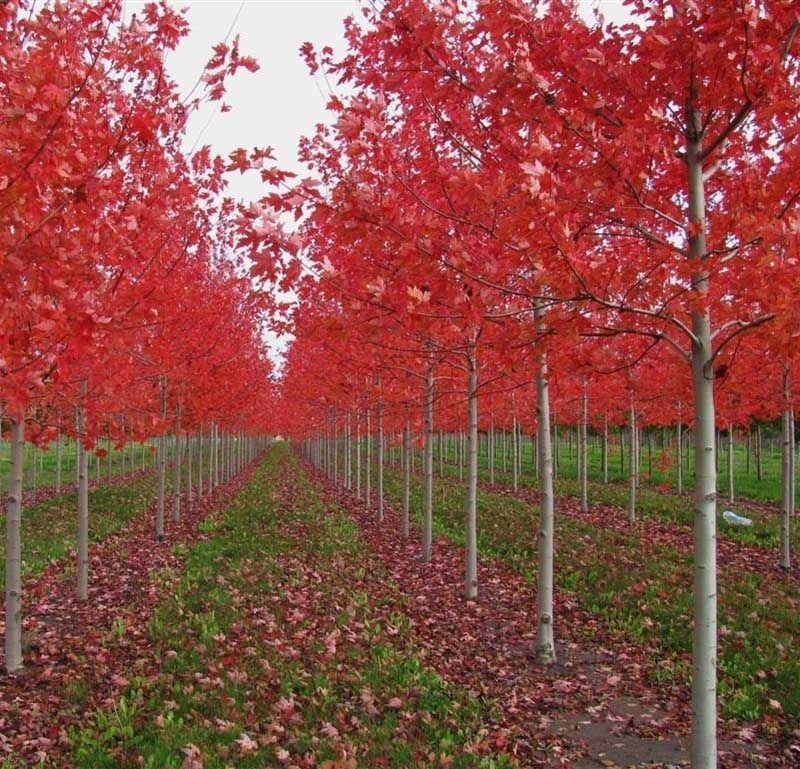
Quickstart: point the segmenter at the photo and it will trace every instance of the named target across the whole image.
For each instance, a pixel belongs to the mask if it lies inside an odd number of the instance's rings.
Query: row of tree
[[[80,0],[37,7],[33,0],[14,0],[0,4],[0,331],[1,414],[4,433],[10,435],[12,460],[6,527],[6,670],[21,667],[20,630],[22,621],[21,542],[21,484],[23,440],[42,446],[66,435],[78,442],[77,596],[86,599],[88,579],[88,453],[103,439],[119,447],[157,435],[159,483],[154,525],[156,536],[164,536],[166,436],[207,435],[217,465],[209,485],[219,482],[219,465],[238,469],[250,458],[270,410],[272,368],[262,340],[268,304],[253,292],[235,243],[237,206],[226,194],[226,172],[237,167],[236,154],[228,160],[212,156],[209,147],[186,150],[186,122],[202,102],[222,100],[227,79],[241,68],[255,70],[256,62],[239,54],[237,41],[219,43],[192,93],[182,96],[165,69],[165,58],[189,29],[183,16],[165,1],[148,3],[126,21],[121,0]],[[181,482],[178,474],[173,516],[179,514]],[[184,465],[178,451],[176,473]]]
[[[365,21],[346,25],[348,49],[342,58],[304,46],[309,68],[345,85],[346,94],[330,96],[331,121],[301,143],[301,155],[315,177],[269,193],[241,222],[241,244],[250,248],[256,275],[283,287],[294,284],[299,296],[283,385],[285,432],[306,440],[374,434],[380,455],[386,431],[423,434],[425,485],[423,547],[429,557],[434,411],[446,421],[457,407],[467,440],[465,595],[475,597],[478,587],[475,514],[478,431],[509,420],[536,429],[540,488],[537,659],[554,661],[552,394],[561,423],[579,424],[584,458],[588,426],[628,424],[635,442],[639,424],[691,425],[695,444],[693,766],[716,767],[716,429],[782,415],[784,443],[791,443],[796,361],[800,152],[800,71],[800,10],[792,0],[748,0],[735,4],[631,0],[626,25],[584,20],[570,2],[400,0],[364,8]],[[784,525],[785,546],[792,504],[787,466]],[[302,220],[297,231],[282,222],[281,212]]]

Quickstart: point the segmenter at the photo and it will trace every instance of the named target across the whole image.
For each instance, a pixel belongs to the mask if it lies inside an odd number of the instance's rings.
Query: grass
[[[694,500],[691,494],[679,495],[662,486],[642,483],[637,490],[637,516],[644,519],[664,520],[692,528],[694,520]],[[723,521],[721,512],[731,506],[735,511],[739,509],[736,504],[730,505],[721,498],[718,504],[720,534],[730,539],[760,547],[776,549],[779,543],[780,529],[779,516],[766,511],[745,510],[744,514],[752,519],[752,527],[734,527]],[[589,479],[589,504],[601,503],[627,510],[628,490],[627,482],[604,482]],[[580,495],[580,483],[573,477],[565,477],[562,467],[562,473],[555,481],[556,495]],[[502,461],[497,461],[493,478],[496,484],[512,486],[512,472],[502,470]],[[441,463],[436,456],[434,463],[434,473],[438,475],[441,468],[447,477],[459,478],[459,470],[457,465],[450,463]],[[517,479],[520,488],[538,488],[538,483],[533,473],[523,464],[524,473]],[[490,475],[485,463],[485,455],[483,463],[479,463],[479,480],[488,482]],[[795,526],[790,533],[793,550],[800,548],[800,534]]]
[[[647,536],[646,524],[627,533],[596,527],[572,517],[556,515],[556,589],[574,596],[584,608],[603,618],[610,633],[642,645],[649,657],[652,678],[662,684],[688,687],[691,670],[692,571],[691,553],[654,544]],[[719,586],[719,687],[721,715],[734,721],[761,721],[768,732],[787,734],[800,726],[800,662],[798,658],[800,590],[792,578],[780,580],[720,565]],[[536,537],[538,509],[522,500],[480,489],[478,495],[478,545],[481,556],[503,560],[532,583],[536,579]],[[463,545],[463,487],[455,480],[448,478],[435,480],[434,525],[436,533]],[[402,476],[395,471],[388,471],[385,482],[386,495],[399,505],[402,492]],[[411,496],[412,512],[421,519],[422,479],[413,475]]]
[[[53,497],[43,502],[24,507],[22,517],[23,576],[40,573],[50,561],[64,557],[76,546],[77,528],[77,492],[70,492]],[[155,496],[155,477],[149,475],[106,486],[100,486],[89,491],[90,541],[99,541],[121,528],[125,523],[145,511]],[[6,543],[4,537],[0,542],[0,559],[4,559]],[[0,574],[0,585],[5,586],[5,572]]]
[[[449,685],[420,664],[403,609],[379,564],[364,551],[355,527],[342,511],[329,509],[284,446],[273,446],[259,470],[221,518],[206,525],[209,537],[188,551],[185,574],[175,594],[157,606],[149,630],[161,673],[146,680],[131,678],[131,688],[115,707],[94,714],[83,729],[72,734],[75,767],[207,767],[319,766],[325,769],[367,767],[477,767],[497,769],[514,765],[507,756],[491,754],[482,743],[481,724],[493,706]]]
[[[780,503],[780,450],[778,438],[765,439],[762,451],[762,479],[758,480],[753,452],[748,466],[746,445],[740,441],[734,445],[734,490],[737,497],[759,501]],[[648,441],[643,438],[640,450],[640,480],[643,486],[650,486],[665,491],[677,491],[677,468],[674,448],[662,449],[661,429],[656,429],[654,433],[652,452],[648,448]],[[564,439],[562,430],[559,436],[557,481],[577,481],[577,444]],[[609,437],[608,477],[610,484],[623,484],[627,482],[629,454],[626,445],[623,452],[624,465],[620,465],[620,448],[618,434],[611,433]],[[602,451],[598,436],[590,436],[587,469],[590,481],[602,483]],[[727,458],[727,439],[723,434],[718,453],[718,490],[721,500],[726,499],[728,491]],[[535,475],[531,437],[525,435],[522,441],[521,480],[533,481]],[[690,444],[684,455],[683,487],[690,492],[694,486],[694,447]],[[503,449],[502,436],[498,431],[495,448],[495,472],[510,477],[512,472],[503,473]],[[488,474],[488,465],[486,436],[482,433],[479,444],[479,467]],[[455,443],[452,436],[445,436],[445,459],[451,463],[455,462]],[[437,433],[434,443],[434,468],[438,470],[440,445]],[[508,442],[506,467],[511,468],[510,436]],[[419,466],[419,451],[416,462]]]
[[[123,450],[116,450],[111,443],[104,442],[99,448],[108,453],[101,457],[90,451],[89,456],[89,479],[93,482],[103,481],[110,477],[130,471],[132,467],[137,470],[153,467],[153,456],[148,445],[135,443],[127,445],[124,450],[125,458],[123,466]],[[39,448],[26,443],[23,467],[23,488],[28,489],[54,486],[56,481],[56,454],[55,443],[45,448]],[[77,452],[75,442],[62,439],[62,485],[67,488],[74,484],[77,464]],[[7,488],[10,469],[10,445],[8,441],[0,441],[0,486]]]

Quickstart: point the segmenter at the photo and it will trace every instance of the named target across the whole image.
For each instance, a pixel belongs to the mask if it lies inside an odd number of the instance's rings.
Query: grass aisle
[[[134,484],[127,491],[118,486],[97,490],[108,494],[120,504],[108,525],[116,531],[90,547],[89,600],[83,604],[75,598],[74,560],[64,557],[50,562],[39,574],[29,568],[23,591],[25,672],[16,676],[0,675],[0,768],[23,766],[71,766],[69,731],[77,727],[88,713],[104,703],[111,707],[129,684],[128,675],[145,675],[149,664],[151,643],[146,633],[155,602],[177,582],[188,544],[204,536],[202,521],[242,483],[245,473],[195,504],[191,511],[184,510],[180,524],[166,523],[166,538],[160,542],[154,538],[154,504],[152,491]],[[38,553],[45,553],[47,528],[43,524],[30,531],[26,548],[42,539]],[[67,552],[67,534],[61,529],[54,538],[59,551]],[[0,633],[4,632],[4,611],[0,607]],[[41,558],[32,563],[42,567]]]
[[[480,725],[492,719],[492,707],[480,697],[446,684],[420,662],[420,649],[413,643],[406,616],[407,608],[380,562],[366,551],[354,525],[344,513],[328,505],[285,446],[277,445],[211,530],[210,536],[187,552],[184,574],[172,597],[159,603],[146,629],[153,662],[140,675],[131,675],[125,694],[72,733],[71,767],[181,767],[185,769],[275,766],[344,769],[383,767],[479,767],[497,769],[516,765],[508,757],[493,754]]]
[[[22,515],[23,578],[40,573],[49,563],[65,557],[76,547],[77,529],[77,492],[69,491],[58,495],[54,494],[35,502],[23,504]],[[89,488],[90,543],[100,542],[150,507],[155,496],[155,476],[150,471],[127,478],[116,478],[112,482]],[[5,559],[6,540],[4,536],[0,541],[0,562]],[[5,571],[0,573],[0,589],[5,585]]]
[[[559,498],[556,519],[557,635],[583,642],[599,642],[621,651],[632,663],[634,680],[644,679],[680,703],[688,696],[691,661],[692,572],[691,534],[679,525],[649,520],[631,527],[619,510],[596,504],[587,515],[580,513],[575,500]],[[800,589],[796,578],[758,560],[759,549],[728,541],[719,543],[720,713],[726,720],[729,733],[748,740],[758,737],[771,743],[773,751],[800,757],[800,662],[798,656]],[[481,574],[492,573],[493,562],[501,562],[523,577],[526,592],[535,589],[538,507],[503,488],[482,486],[478,495],[478,545],[482,557]],[[435,532],[458,546],[463,545],[463,487],[453,479],[435,479],[434,522]],[[388,497],[397,505],[402,495],[402,476],[394,470],[387,473],[385,486]],[[412,510],[418,520],[421,508],[422,478],[412,476]],[[590,613],[594,624],[575,619],[573,604]],[[676,715],[677,726],[688,724],[688,708]]]

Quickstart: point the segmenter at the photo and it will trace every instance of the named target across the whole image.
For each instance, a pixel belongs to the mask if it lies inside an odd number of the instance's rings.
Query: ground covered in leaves
[[[284,766],[288,769],[382,767],[520,767],[679,766],[688,763],[689,557],[679,522],[626,528],[615,509],[598,506],[587,516],[563,508],[558,522],[557,664],[543,670],[530,659],[535,637],[535,497],[520,498],[499,487],[480,490],[480,600],[463,600],[462,489],[454,480],[437,482],[435,559],[428,565],[418,560],[418,531],[404,543],[392,504],[379,522],[373,509],[299,462],[285,445],[277,444],[262,462],[191,509],[160,543],[152,535],[152,506],[139,501],[92,546],[92,589],[86,605],[73,601],[72,559],[60,557],[29,571],[26,581],[26,672],[20,677],[0,677],[0,767],[173,767],[177,769]],[[800,755],[790,681],[795,674],[794,589],[723,546],[722,609],[721,697],[724,719],[722,767],[792,767]],[[390,501],[400,493],[399,475],[389,472],[386,485]],[[419,508],[420,481],[414,477],[412,503]]]

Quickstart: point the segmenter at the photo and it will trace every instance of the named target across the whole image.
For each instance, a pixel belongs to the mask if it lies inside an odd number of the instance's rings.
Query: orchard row
[[[479,435],[497,428],[536,434],[540,501],[537,572],[539,662],[555,660],[553,589],[553,421],[578,428],[582,506],[586,508],[587,433],[625,426],[635,457],[640,428],[692,429],[694,477],[693,767],[711,769],[717,766],[717,435],[764,421],[782,420],[782,563],[789,568],[789,524],[793,509],[793,413],[797,392],[797,301],[800,278],[800,117],[800,19],[796,2],[777,0],[728,4],[626,2],[627,24],[583,19],[572,3],[401,0],[365,8],[363,23],[349,23],[345,55],[303,47],[310,70],[347,87],[329,102],[332,119],[301,144],[301,155],[316,177],[267,196],[251,213],[255,270],[276,280],[294,280],[299,299],[283,382],[283,432],[305,441],[308,454],[329,464],[333,447],[372,434],[380,466],[387,435],[424,436],[424,544],[430,541],[434,431],[464,432],[466,597],[477,597],[477,500]],[[632,521],[638,477],[634,461],[630,479]],[[301,220],[296,233],[286,228],[281,212]]]

